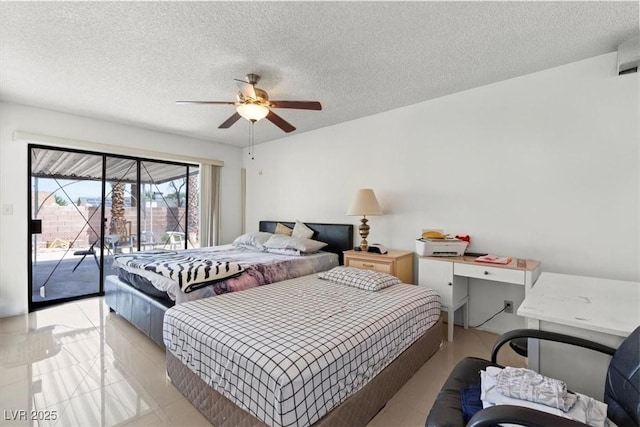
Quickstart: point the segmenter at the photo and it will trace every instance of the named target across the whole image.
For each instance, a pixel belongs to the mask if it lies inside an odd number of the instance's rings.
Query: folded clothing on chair
[[[499,372],[496,376],[496,383],[497,391],[506,396],[538,403],[559,409],[566,412],[576,403],[577,397],[575,394],[567,391],[567,387],[565,382],[555,379],[547,377],[529,369],[521,368],[506,367]]]
[[[566,412],[556,408],[524,399],[520,399],[506,396],[498,391],[497,382],[497,377],[502,369],[490,366],[484,371],[480,371],[481,377],[481,398],[484,408],[497,405],[513,405],[526,407],[584,423],[590,426],[604,427],[614,425],[606,418],[607,412],[607,405],[588,396],[579,393],[575,393],[577,398],[576,403]]]
[[[461,402],[463,417],[465,423],[469,421],[477,412],[483,409],[481,398],[481,384],[475,384],[464,388],[460,389],[461,398]]]

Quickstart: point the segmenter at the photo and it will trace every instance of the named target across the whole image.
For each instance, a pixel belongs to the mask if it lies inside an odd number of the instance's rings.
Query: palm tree
[[[112,200],[111,209],[111,218],[109,230],[109,233],[118,235],[120,241],[126,241],[127,237],[125,210],[125,187],[123,182],[117,182],[112,184],[112,191],[111,196]]]

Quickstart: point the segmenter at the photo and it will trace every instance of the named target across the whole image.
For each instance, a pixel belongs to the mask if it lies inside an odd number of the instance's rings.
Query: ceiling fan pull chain
[[[250,123],[251,123],[250,130],[250,147],[249,154],[251,155],[251,159],[254,160],[254,153],[253,155],[254,149],[254,126],[255,120],[251,120]]]

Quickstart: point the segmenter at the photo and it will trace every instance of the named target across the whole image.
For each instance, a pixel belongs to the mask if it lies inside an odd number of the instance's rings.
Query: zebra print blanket
[[[146,251],[137,253],[116,255],[118,262],[133,268],[142,269],[156,273],[176,282],[184,293],[188,293],[208,285],[240,275],[245,269],[236,262],[208,260],[184,255],[180,255],[176,252],[158,251]]]

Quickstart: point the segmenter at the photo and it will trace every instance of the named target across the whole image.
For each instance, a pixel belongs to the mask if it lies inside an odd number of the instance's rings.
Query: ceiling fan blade
[[[258,99],[253,85],[245,81],[234,79],[236,82],[240,91],[245,98],[255,99],[253,100]]]
[[[273,123],[285,132],[289,133],[293,131],[297,129],[296,128],[288,122],[281,117],[270,110],[267,116],[265,118]]]
[[[322,108],[320,102],[314,101],[269,101],[271,107],[278,108],[302,109],[307,110],[321,110]]]
[[[224,122],[217,128],[224,129],[228,128],[230,127],[242,117],[237,112],[232,115]]]
[[[176,104],[227,104],[234,105],[235,103],[236,102],[228,101],[176,101]]]

